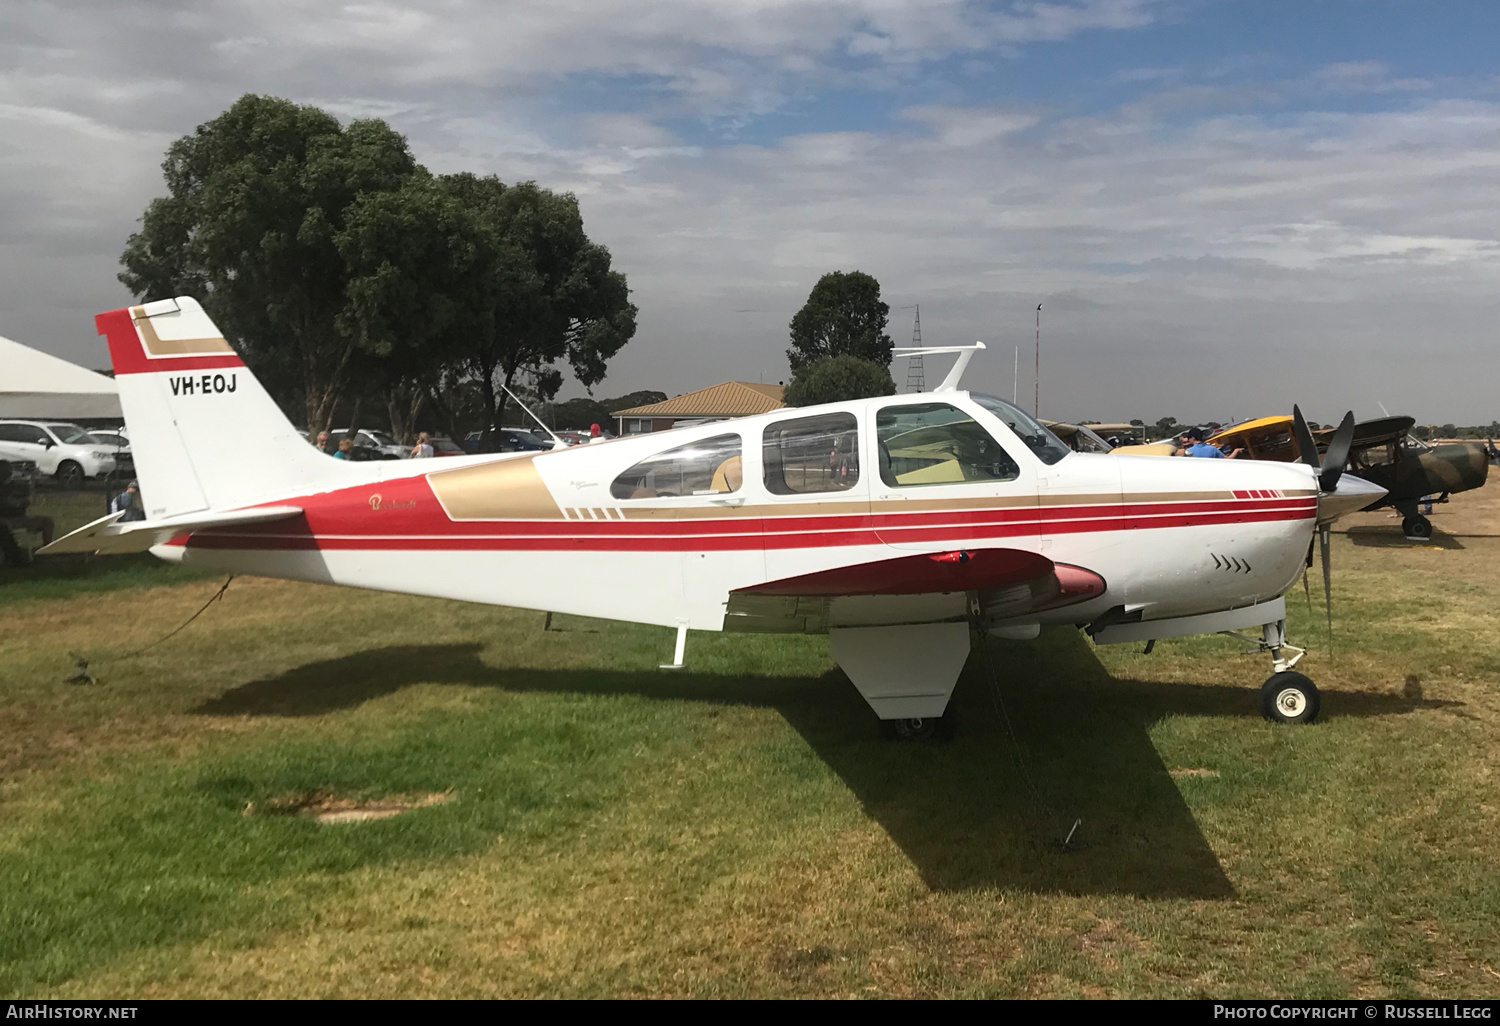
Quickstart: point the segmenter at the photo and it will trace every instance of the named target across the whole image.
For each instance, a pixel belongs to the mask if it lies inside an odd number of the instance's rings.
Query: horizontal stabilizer
[[[115,554],[141,552],[178,536],[209,528],[235,526],[277,521],[299,516],[303,511],[301,507],[282,505],[226,511],[209,511],[160,520],[122,521],[123,512],[109,514],[55,541],[39,550],[39,554],[86,553],[94,552]]]

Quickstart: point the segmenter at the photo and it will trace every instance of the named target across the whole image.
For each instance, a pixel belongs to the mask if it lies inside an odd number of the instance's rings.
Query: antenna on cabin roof
[[[907,384],[907,393],[921,393],[925,387],[923,357],[921,352],[922,344],[920,321],[920,307],[917,303],[911,348],[918,351],[912,354],[909,358]]]
[[[506,393],[513,400],[552,437],[555,449],[567,448],[567,444],[544,422],[506,385],[502,382],[497,382]]]

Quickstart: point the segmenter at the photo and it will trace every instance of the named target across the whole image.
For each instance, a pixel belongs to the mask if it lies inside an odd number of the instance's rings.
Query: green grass
[[[275,582],[236,580],[222,602],[175,638],[133,659],[113,659],[168,632],[211,596],[219,582],[139,567],[68,580],[15,583],[0,628],[0,995],[37,996],[1492,996],[1500,991],[1500,825],[1494,795],[1500,646],[1487,622],[1500,594],[1500,545],[1476,538],[1464,550],[1390,549],[1337,539],[1339,640],[1333,660],[1319,644],[1303,665],[1324,689],[1324,721],[1309,728],[1277,728],[1258,719],[1255,689],[1268,667],[1221,637],[1158,643],[1155,653],[1093,647],[1075,630],[1048,630],[1037,643],[988,643],[998,694],[977,651],[954,698],[959,734],[950,744],[893,745],[828,658],[824,638],[692,635],[687,672],[657,671],[672,646],[669,631],[557,617],[561,630],[542,631],[540,614]],[[309,791],[359,798],[443,791],[451,800],[380,821],[332,825],[262,810]],[[99,687],[64,686],[71,649],[91,655]],[[1321,618],[1293,603],[1293,633],[1305,642],[1322,639]]]

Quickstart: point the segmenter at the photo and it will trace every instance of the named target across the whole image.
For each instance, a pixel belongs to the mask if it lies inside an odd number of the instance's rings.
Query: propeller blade
[[[1353,412],[1348,411],[1331,439],[1323,459],[1322,469],[1319,475],[1320,489],[1331,492],[1336,490],[1338,480],[1343,473],[1353,438],[1355,423]]]
[[[1293,424],[1294,436],[1297,442],[1301,461],[1312,467],[1315,471],[1320,469],[1320,465],[1317,447],[1306,421],[1298,406],[1294,404],[1293,413]]]
[[[1331,610],[1331,525],[1324,523],[1318,527],[1327,619],[1330,657],[1333,649],[1333,634]]]

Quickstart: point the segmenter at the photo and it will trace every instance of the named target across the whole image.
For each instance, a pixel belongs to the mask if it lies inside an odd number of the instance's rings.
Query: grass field
[[[1072,629],[975,651],[954,700],[959,734],[950,744],[890,744],[817,638],[692,636],[685,673],[655,669],[671,652],[668,631],[558,617],[550,632],[535,613],[243,578],[183,633],[132,658],[116,659],[173,629],[218,590],[219,579],[137,559],[72,564],[0,577],[0,996],[1494,996],[1500,993],[1500,636],[1500,491],[1492,488],[1438,508],[1434,545],[1410,546],[1385,514],[1368,514],[1335,541],[1337,649],[1329,658],[1321,616],[1290,595],[1293,637],[1314,649],[1301,666],[1324,688],[1323,722],[1303,729],[1266,725],[1256,713],[1256,689],[1270,669],[1221,637],[1098,650]],[[325,824],[304,812],[365,802],[418,806],[391,818]],[[99,686],[65,685],[75,649],[91,657]]]

